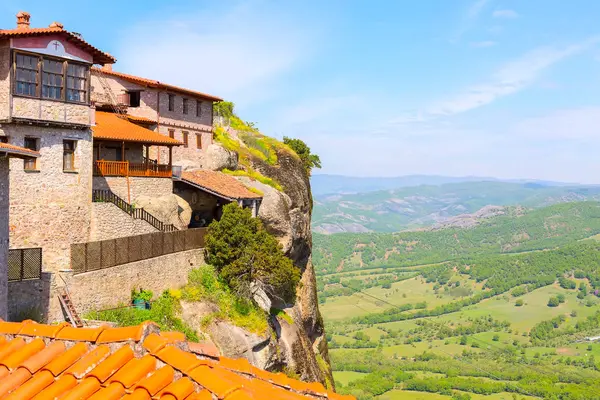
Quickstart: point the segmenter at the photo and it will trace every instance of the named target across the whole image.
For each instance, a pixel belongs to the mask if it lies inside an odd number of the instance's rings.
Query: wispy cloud
[[[471,87],[459,94],[430,108],[429,112],[431,116],[442,115],[451,115],[463,112],[489,104],[499,98],[521,91],[533,83],[541,72],[564,59],[586,50],[600,41],[600,36],[596,36],[579,43],[562,48],[547,47],[535,49],[524,56],[503,66],[493,75],[489,81]]]
[[[492,14],[494,18],[518,18],[519,14],[515,11],[510,9],[502,9],[498,10],[495,10]]]
[[[220,10],[205,10],[200,14],[191,13],[140,21],[121,35],[119,68],[124,71],[207,92],[234,100],[238,103],[256,102],[274,95],[278,90],[278,79],[304,62],[318,47],[314,39],[319,28],[293,22],[297,16],[281,14],[267,7],[261,2],[250,1]],[[173,75],[174,67],[178,72]]]
[[[450,42],[453,43],[458,42],[466,32],[473,28],[477,20],[486,6],[492,0],[475,0],[467,9],[462,18],[462,20],[457,30],[450,39]]]
[[[498,43],[494,41],[479,41],[477,42],[472,42],[471,45],[472,47],[479,48],[483,48],[495,46]]]

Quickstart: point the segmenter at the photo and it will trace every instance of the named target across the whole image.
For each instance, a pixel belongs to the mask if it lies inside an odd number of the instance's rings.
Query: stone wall
[[[37,99],[15,96],[12,97],[12,107],[11,116],[13,117],[30,119],[72,123],[90,125],[91,123],[91,113],[93,110],[89,105],[83,104],[76,104],[59,101]]]
[[[91,228],[90,237],[90,241],[94,241],[139,235],[149,233],[157,232],[158,230],[143,220],[135,219],[124,212],[115,205],[111,203],[92,203],[92,210]]]
[[[9,242],[9,222],[8,218],[9,212],[9,164],[8,159],[0,158],[0,318],[5,319],[7,315],[8,275],[8,270],[7,261]]]
[[[10,159],[10,234],[11,248],[43,247],[44,271],[56,271],[70,267],[70,243],[88,242],[91,215],[92,165],[92,141],[90,129],[76,130],[63,128],[35,127],[23,125],[5,124],[0,127],[0,135],[7,135],[11,144],[23,146],[25,137],[34,137],[38,140],[41,157],[36,160],[36,172],[24,171],[24,160]],[[75,154],[75,172],[63,172],[63,143],[64,139],[77,140]]]
[[[0,120],[5,120],[9,118],[10,114],[10,64],[11,66],[10,57],[10,41],[7,39],[0,39]]]
[[[93,177],[93,189],[105,190],[108,189],[129,203],[134,203],[139,196],[160,197],[166,195],[172,194],[173,182],[171,178],[134,177]]]
[[[92,310],[99,310],[114,307],[120,304],[129,304],[132,289],[150,289],[156,296],[168,289],[181,287],[186,284],[189,272],[204,263],[204,249],[197,249],[163,256],[101,270],[65,277],[73,301],[80,316]]]
[[[56,294],[53,299],[50,295],[51,281],[54,274],[43,273],[41,279],[20,281],[18,282],[9,282],[8,287],[8,321],[21,321],[25,319],[32,319],[40,322],[44,322],[48,320],[48,313],[50,309],[51,299],[55,310],[55,319],[62,315]]]

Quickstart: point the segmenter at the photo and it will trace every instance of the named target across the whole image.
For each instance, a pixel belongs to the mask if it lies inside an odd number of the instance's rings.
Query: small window
[[[185,148],[189,147],[188,146],[188,139],[189,133],[185,131],[181,132],[183,133],[183,143]]]
[[[129,102],[129,106],[132,107],[138,107],[140,106],[141,96],[141,92],[139,91],[130,91],[132,92],[128,92]]]
[[[39,151],[39,147],[38,145],[39,139],[35,138],[30,138],[26,137],[24,140],[24,147],[30,150],[37,151]],[[34,171],[37,170],[37,162],[36,158],[32,158],[28,159],[24,159],[24,170]]]
[[[196,101],[196,115],[197,117],[201,117],[202,116],[202,112],[201,105],[202,105],[201,101]]]
[[[63,62],[48,59],[44,59],[42,65],[42,97],[45,98],[59,100],[63,99]]]
[[[202,135],[201,133],[197,133],[196,135],[197,149],[201,149],[202,147]]]
[[[30,96],[37,96],[38,61],[38,57],[34,57],[21,54],[16,54],[16,62],[15,85],[14,89],[16,94]]]
[[[8,136],[0,136],[0,143],[8,143]]]
[[[169,129],[169,137],[173,139],[175,138],[175,130],[173,129]]]
[[[67,70],[67,94],[66,98],[68,101],[79,102],[87,102],[87,96],[88,92],[87,87],[87,83],[88,67],[81,65],[73,64],[69,63]]]
[[[188,114],[189,112],[189,100],[185,98],[183,100],[183,114]]]
[[[74,171],[75,167],[74,163],[75,155],[76,141],[72,140],[63,140],[63,171]]]
[[[174,109],[175,95],[169,94],[168,97],[168,110],[170,111],[174,111]]]

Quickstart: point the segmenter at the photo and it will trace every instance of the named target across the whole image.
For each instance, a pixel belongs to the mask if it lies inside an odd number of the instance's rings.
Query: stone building
[[[10,161],[11,202],[10,207],[11,247],[43,247],[45,263],[58,270],[69,268],[69,244],[88,240],[91,214],[92,166],[92,136],[91,127],[94,123],[95,113],[90,100],[90,69],[93,64],[113,63],[116,59],[86,42],[80,35],[65,30],[62,24],[56,22],[45,28],[32,28],[29,23],[30,15],[21,11],[17,16],[17,28],[0,30],[0,141],[39,152],[42,157],[38,159]]]
[[[7,319],[8,289],[8,260],[9,238],[9,188],[10,184],[9,179],[9,158],[17,158],[25,160],[31,160],[39,157],[39,153],[23,148],[0,142],[0,318]]]
[[[176,165],[199,168],[203,166],[206,150],[213,140],[213,103],[223,99],[211,95],[163,83],[158,81],[113,71],[110,64],[100,68],[93,68],[91,76],[92,92],[92,97],[98,109],[113,109],[117,107],[121,108],[128,118],[133,122],[180,141],[184,144],[174,149],[173,157]],[[150,155],[159,162],[163,162],[167,156],[167,152],[163,149]]]

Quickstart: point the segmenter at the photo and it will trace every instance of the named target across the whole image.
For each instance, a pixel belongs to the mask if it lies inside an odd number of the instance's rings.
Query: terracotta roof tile
[[[215,398],[227,400],[265,399],[269,400],[324,399],[353,399],[349,396],[340,396],[326,390],[321,384],[295,381],[280,373],[271,373],[251,366],[246,359],[236,360],[224,357],[205,358],[202,354],[197,355],[186,349],[195,345],[182,340],[181,334],[170,332],[158,333],[158,327],[147,323],[127,328],[77,328],[43,325],[28,321],[21,323],[10,323],[0,322],[0,395],[1,399],[18,400],[30,399],[43,400],[51,399],[134,400],[211,400]]]
[[[93,63],[98,64],[113,63],[117,60],[111,55],[102,51],[85,41],[81,37],[59,27],[48,27],[44,28],[12,29],[0,30],[0,38],[25,37],[54,35],[58,34],[64,36],[69,41],[91,54],[93,57]]]
[[[194,354],[206,356],[214,358],[218,358],[220,354],[219,350],[215,345],[208,343],[201,343],[189,342],[188,345],[189,350]]]
[[[0,142],[0,153],[4,153],[14,157],[21,158],[35,158],[40,157],[40,153],[29,149],[5,143]],[[9,322],[1,322],[4,324]]]
[[[176,140],[145,128],[131,122],[114,113],[96,111],[96,125],[92,127],[93,135],[94,139],[100,139],[117,141],[136,142],[147,144],[175,146],[183,144]]]
[[[187,171],[182,173],[181,178],[183,181],[194,186],[199,187],[213,193],[230,200],[237,199],[260,199],[262,196],[251,191],[235,178],[222,172],[206,170],[199,170],[195,171]]]
[[[97,68],[92,68],[92,72],[99,74],[103,74],[113,76],[135,83],[142,85],[170,91],[177,92],[214,101],[223,101],[223,99],[212,95],[188,89],[160,82],[159,81],[128,74]]]
[[[142,124],[149,125],[153,125],[159,123],[155,120],[147,118],[131,115],[127,115],[127,119],[132,122]]]

